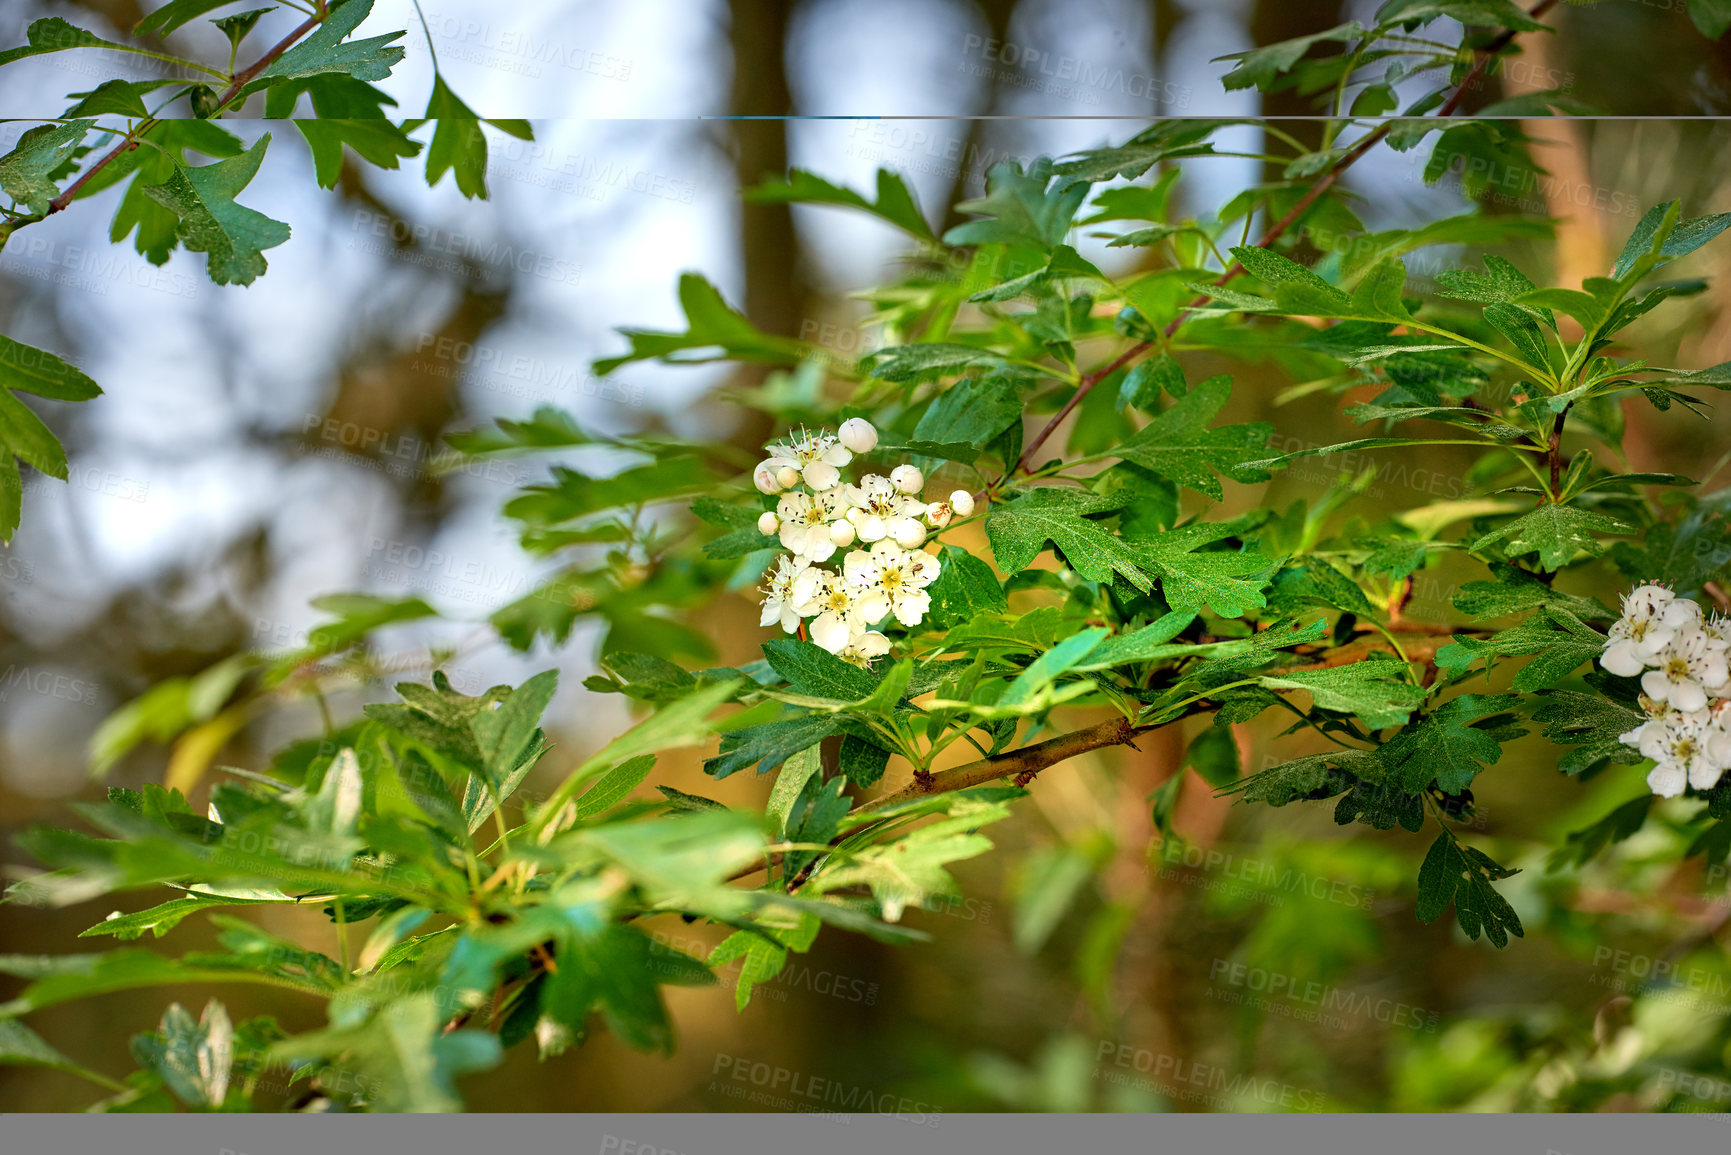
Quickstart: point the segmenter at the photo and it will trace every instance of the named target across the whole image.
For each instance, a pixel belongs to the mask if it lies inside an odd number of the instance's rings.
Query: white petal
[[[1693,681],[1685,680],[1677,683],[1672,687],[1669,701],[1676,709],[1688,712],[1703,709],[1707,702],[1706,695],[1700,686]]]
[[[820,615],[811,622],[810,630],[812,639],[815,643],[831,653],[837,653],[848,645],[852,632],[847,621],[838,615],[831,613],[825,613]]]
[[[1611,643],[1601,657],[1599,664],[1610,673],[1623,677],[1633,677],[1641,674],[1645,666],[1634,643],[1625,640]]]
[[[1642,676],[1641,684],[1644,692],[1650,697],[1659,702],[1667,701],[1672,685],[1662,672],[1658,670],[1650,670]]]
[[[1663,797],[1676,797],[1682,793],[1687,782],[1687,773],[1681,765],[1671,762],[1659,762],[1647,776],[1647,783],[1656,795]]]

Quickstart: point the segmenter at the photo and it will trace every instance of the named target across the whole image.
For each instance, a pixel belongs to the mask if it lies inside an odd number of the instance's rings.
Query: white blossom
[[[904,549],[913,550],[923,545],[927,534],[925,528],[916,518],[902,518],[889,526],[889,537]]]
[[[889,479],[892,485],[903,494],[916,495],[920,493],[924,485],[924,478],[919,469],[910,465],[902,465],[893,470]]]
[[[890,525],[905,518],[920,516],[924,511],[924,504],[898,491],[890,479],[877,475],[868,474],[856,485],[844,487],[843,500],[848,508],[845,516],[853,525],[860,540],[869,543],[879,541],[888,534]]]
[[[933,502],[926,507],[925,518],[929,525],[936,529],[941,529],[947,526],[952,519],[953,511],[951,505],[947,502]]]
[[[768,584],[760,590],[764,595],[760,625],[766,627],[779,622],[784,632],[793,633],[798,629],[802,617],[795,607],[811,600],[822,581],[823,571],[813,568],[807,559],[789,555],[780,555],[768,576]]]
[[[878,432],[872,424],[862,418],[852,418],[842,423],[838,431],[838,439],[843,446],[855,454],[867,453],[874,449],[878,442]]]
[[[1653,759],[1656,764],[1646,779],[1653,792],[1662,797],[1674,797],[1681,794],[1686,786],[1701,781],[1709,783],[1716,782],[1722,771],[1709,752],[1708,730],[1709,714],[1704,710],[1688,712],[1671,710],[1649,720],[1619,738],[1625,744],[1636,746],[1644,757]]]
[[[797,607],[801,616],[813,615],[810,628],[812,642],[833,653],[838,653],[849,645],[871,625],[883,617],[889,608],[888,599],[878,590],[850,582],[845,575],[824,571],[821,585],[810,600]]]
[[[876,543],[869,551],[854,551],[845,556],[843,569],[848,581],[857,586],[881,592],[899,624],[910,627],[920,624],[930,607],[930,597],[925,588],[937,577],[940,568],[936,558],[922,551],[905,549],[890,541]]]
[[[1672,591],[1665,586],[1650,583],[1639,587],[1622,599],[1622,616],[1610,628],[1600,663],[1608,672],[1625,677],[1638,676],[1645,668],[1655,665],[1658,654],[1684,629],[1699,623],[1700,607],[1686,599],[1676,599]]]
[[[1727,680],[1726,653],[1713,647],[1705,633],[1697,628],[1689,627],[1678,633],[1652,660],[1654,667],[1642,674],[1641,687],[1650,698],[1686,712],[1702,710],[1708,703],[1708,690],[1723,688]]]
[[[758,518],[757,527],[760,533],[765,536],[773,536],[779,533],[780,521],[776,513],[767,511]]]
[[[843,519],[831,523],[829,527],[829,534],[832,542],[839,548],[844,548],[854,543],[856,532],[851,522]]]
[[[776,511],[780,520],[779,539],[782,546],[797,555],[806,557],[815,562],[827,561],[837,549],[829,534],[829,522],[833,519],[839,498],[834,490],[816,493],[798,491],[786,494],[780,500]]]
[[[837,656],[857,666],[868,668],[874,659],[889,653],[891,646],[889,639],[883,634],[875,630],[868,630],[858,634],[850,640],[849,644],[837,652]]]
[[[964,518],[971,516],[975,510],[975,498],[969,491],[957,490],[952,493],[949,498],[949,504],[955,515]]]

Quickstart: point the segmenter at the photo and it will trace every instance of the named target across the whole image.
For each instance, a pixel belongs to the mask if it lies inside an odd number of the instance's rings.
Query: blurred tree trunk
[[[1248,27],[1254,45],[1264,46],[1317,32],[1347,20],[1341,3],[1315,5],[1294,3],[1290,0],[1258,0]],[[1320,108],[1316,96],[1301,94],[1291,87],[1275,92],[1261,94],[1261,115],[1269,117],[1316,117]],[[1322,122],[1317,119],[1285,122],[1282,127],[1300,140],[1312,146],[1320,145]],[[1265,170],[1265,179],[1274,182],[1281,180],[1281,163],[1269,162]]]
[[[981,118],[999,113],[1002,86],[998,75],[1000,63],[988,59],[984,99],[979,108],[979,115],[968,120],[957,162],[955,179],[948,196],[939,234],[964,222],[965,218],[955,207],[958,203],[971,197],[969,177],[977,155],[983,146],[993,123]],[[977,6],[987,21],[989,38],[1003,44],[1008,38],[1015,0],[977,0]]]
[[[797,336],[806,296],[790,208],[785,205],[743,204],[741,247],[744,276],[744,312],[760,329],[778,335]],[[793,112],[785,65],[785,46],[792,0],[730,0],[733,71],[731,109],[739,117],[783,118]],[[733,121],[735,164],[742,189],[785,171],[788,163],[785,119],[754,119]]]

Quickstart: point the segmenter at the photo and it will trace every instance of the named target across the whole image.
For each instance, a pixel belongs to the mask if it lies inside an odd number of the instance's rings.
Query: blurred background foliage
[[[548,719],[561,744],[542,766],[549,782],[628,722],[627,704],[582,690],[598,637],[584,626],[564,649],[515,654],[474,623],[547,577],[497,515],[516,486],[541,477],[544,459],[443,472],[434,463],[442,435],[553,403],[605,432],[666,431],[755,445],[770,431],[750,393],[798,386],[762,375],[640,365],[597,379],[589,363],[620,350],[614,326],[675,327],[677,272],[701,270],[767,332],[815,339],[849,361],[871,347],[854,290],[874,282],[898,249],[886,228],[816,210],[739,202],[738,189],[792,163],[859,188],[878,164],[904,171],[933,218],[953,225],[992,162],[1116,142],[1154,115],[1308,115],[1305,93],[1221,92],[1216,56],[1321,30],[1376,5],[1286,0],[945,0],[481,4],[444,4],[431,22],[444,67],[494,115],[538,117],[535,146],[496,139],[486,203],[423,187],[413,173],[346,170],[335,194],[316,193],[305,153],[280,147],[258,186],[261,209],[295,224],[269,275],[247,291],[212,287],[181,253],[160,271],[105,238],[105,212],[65,213],[0,254],[0,330],[66,354],[108,387],[99,403],[49,414],[72,457],[72,484],[30,486],[23,529],[0,563],[0,856],[21,863],[10,837],[90,792],[85,745],[106,712],[157,683],[254,647],[292,645],[316,619],[308,599],[341,588],[423,596],[460,621],[397,626],[382,635],[385,682],[423,673],[429,646],[468,692],[558,663],[569,675]],[[727,990],[671,991],[681,1047],[673,1058],[642,1057],[607,1035],[542,1066],[524,1048],[465,1086],[474,1110],[797,1110],[787,1087],[823,1078],[894,1098],[909,1125],[958,1110],[1724,1110],[1731,1106],[1731,971],[1723,943],[1731,906],[1724,870],[1681,859],[1676,825],[1662,821],[1584,870],[1549,869],[1538,842],[1587,825],[1643,791],[1635,767],[1576,782],[1557,774],[1551,744],[1532,737],[1478,782],[1478,837],[1521,874],[1503,884],[1529,935],[1502,953],[1411,914],[1412,840],[1333,826],[1324,807],[1250,810],[1210,796],[1208,776],[1271,766],[1302,750],[1251,726],[1180,769],[1191,733],[1161,732],[1047,774],[994,853],[959,868],[967,896],[908,916],[933,942],[893,951],[860,937],[826,936],[738,1015]],[[1701,38],[1678,0],[1614,0],[1561,10],[1555,38],[1523,37],[1521,56],[1468,101],[1469,108],[1536,88],[1564,88],[1589,107],[1644,117],[1529,123],[1535,164],[1423,184],[1415,156],[1378,152],[1346,178],[1371,229],[1408,225],[1468,208],[1554,220],[1554,238],[1508,246],[1504,255],[1565,285],[1603,269],[1644,206],[1679,196],[1687,216],[1731,208],[1731,151],[1721,123],[1659,119],[1731,109],[1731,42]],[[1707,366],[1731,355],[1731,255],[1716,245],[1691,262],[1713,285],[1635,331],[1654,363]],[[1270,369],[1198,360],[1188,375],[1236,374],[1232,420],[1274,420],[1284,437],[1325,445],[1354,435],[1333,406],[1282,394],[1292,382]],[[1726,418],[1662,419],[1643,406],[1628,410],[1630,464],[1723,484]],[[44,1013],[35,1026],[98,1067],[177,996],[197,1008],[200,991],[106,997]],[[1387,508],[1464,494],[1466,460],[1438,446],[1358,499]],[[93,912],[0,908],[0,951],[63,950]],[[1253,159],[1193,162],[1174,190],[1182,212],[1202,216],[1264,174]],[[74,1109],[87,1090],[54,1072],[2,1068],[0,1110]],[[754,605],[730,595],[701,622],[721,664],[750,660],[761,638]],[[318,721],[309,701],[236,732],[219,761],[245,767]],[[37,15],[75,14],[97,31],[136,23],[137,0],[7,5],[7,42]],[[1340,478],[1326,462],[1233,495],[1279,508],[1319,496]],[[318,1025],[289,995],[227,990],[232,1016],[275,1013],[290,1031]],[[959,114],[1010,119],[699,122],[693,115]],[[9,108],[66,90],[61,64],[0,82]],[[1443,618],[1454,580],[1447,569],[1426,572],[1408,616]],[[316,913],[268,910],[262,922],[288,937],[329,934]],[[161,781],[166,758],[155,748],[128,756],[112,781]],[[663,759],[664,781],[706,788],[694,752]],[[346,717],[380,692],[360,680],[328,705]],[[1155,841],[1149,798],[1157,789],[1179,838]],[[396,81],[425,90],[417,43]],[[1082,245],[1089,258],[1120,271],[1134,255]],[[731,779],[721,796],[754,799],[768,784]],[[779,1100],[747,1102],[762,1070]]]

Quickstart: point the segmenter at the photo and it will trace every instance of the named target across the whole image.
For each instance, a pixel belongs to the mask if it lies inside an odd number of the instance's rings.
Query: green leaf
[[[14,1019],[0,1019],[0,1066],[30,1066],[54,1070],[80,1077],[113,1090],[120,1090],[122,1085],[75,1062],[50,1045],[26,1025]]]
[[[1517,914],[1490,884],[1494,880],[1508,877],[1516,872],[1501,867],[1482,853],[1459,844],[1446,829],[1432,845],[1421,867],[1418,882],[1417,916],[1424,922],[1433,922],[1454,902],[1458,924],[1474,942],[1483,934],[1498,948],[1506,946],[1509,932],[1520,938],[1524,933]]]
[[[1192,650],[1192,646],[1167,644],[1195,620],[1197,612],[1173,610],[1149,625],[1104,639],[1076,665],[1079,670],[1105,669],[1138,662],[1155,660]]]
[[[1503,543],[1505,553],[1512,558],[1537,551],[1541,567],[1548,571],[1558,570],[1580,551],[1595,557],[1605,551],[1597,534],[1626,534],[1635,532],[1633,528],[1605,514],[1571,506],[1546,503],[1501,527],[1482,536],[1468,548],[1476,553],[1493,544]]]
[[[261,17],[276,9],[270,7],[246,11],[211,21],[229,40],[233,49],[238,50],[241,43],[256,25]]]
[[[101,38],[58,17],[47,17],[32,22],[26,32],[27,45],[0,51],[0,68],[17,60],[37,55],[84,47],[123,48],[127,47]]]
[[[642,755],[625,761],[601,777],[594,785],[575,800],[575,816],[578,821],[586,821],[608,812],[626,798],[648,775],[656,761],[654,755]]]
[[[1622,280],[1634,272],[1644,257],[1655,256],[1658,263],[1686,255],[1712,240],[1731,225],[1731,212],[1679,221],[1667,230],[1664,223],[1678,211],[1679,202],[1673,201],[1652,206],[1643,216],[1630,235],[1613,268],[1612,277]]]
[[[1239,778],[1241,771],[1239,751],[1230,726],[1217,723],[1201,730],[1192,740],[1186,750],[1182,765],[1193,768],[1203,780],[1216,789],[1229,786]]]
[[[1699,31],[1710,39],[1719,40],[1731,26],[1731,0],[1687,0],[1687,8],[1689,16]]]
[[[1606,620],[1618,616],[1594,599],[1582,598],[1559,591],[1523,570],[1503,562],[1490,562],[1490,569],[1496,580],[1468,582],[1462,585],[1452,598],[1454,607],[1470,617],[1482,619],[1496,618],[1545,606],[1550,606],[1566,610],[1579,618],[1590,620]]]
[[[1558,768],[1563,774],[1580,774],[1607,763],[1634,764],[1643,758],[1633,747],[1621,743],[1620,736],[1646,721],[1646,715],[1601,695],[1561,690],[1549,690],[1540,692],[1540,704],[1534,712],[1533,719],[1541,724],[1543,736],[1557,745],[1575,746],[1560,758]]]
[[[0,158],[0,186],[17,204],[37,213],[46,213],[58,192],[55,174],[63,169],[85,137],[97,125],[95,120],[83,119],[54,124],[39,125],[24,132],[13,150]]]
[[[892,842],[866,847],[839,865],[819,872],[810,885],[817,894],[859,885],[869,886],[887,922],[898,922],[907,906],[922,904],[935,895],[957,894],[956,882],[943,867],[952,862],[972,858],[992,848],[989,839],[975,833],[952,833],[940,826],[920,828]]]
[[[448,1011],[434,991],[421,991],[384,1000],[375,1014],[362,1025],[296,1036],[277,1044],[272,1053],[281,1059],[314,1058],[336,1060],[377,1092],[368,1106],[380,1112],[451,1112],[463,1109],[454,1081],[459,1075],[496,1066],[503,1054],[496,1036],[476,1029],[445,1030]]]
[[[1410,793],[1422,792],[1433,780],[1444,793],[1457,794],[1468,788],[1485,764],[1493,764],[1501,758],[1501,742],[1519,734],[1491,734],[1478,720],[1512,709],[1521,702],[1517,695],[1463,695],[1450,700],[1424,717],[1417,725],[1409,726],[1380,748],[1379,755],[1390,771]]]
[[[1095,861],[1081,849],[1064,844],[1040,848],[1017,865],[1011,891],[1013,899],[1013,943],[1018,952],[1025,955],[1035,954],[1048,939],[1094,872]]]
[[[1405,723],[1415,707],[1426,698],[1426,691],[1407,680],[1408,668],[1403,662],[1368,660],[1316,670],[1299,670],[1257,677],[1260,685],[1273,690],[1309,690],[1317,707],[1359,717],[1371,730]]]
[[[1060,188],[1067,188],[1076,183],[1088,184],[1108,181],[1121,177],[1134,180],[1163,160],[1210,155],[1215,149],[1206,138],[1231,121],[1176,118],[1159,122],[1133,137],[1123,145],[1083,151],[1071,155],[1054,166],[1053,171],[1069,181]]]
[[[208,272],[216,284],[249,284],[268,268],[261,251],[286,242],[291,235],[288,225],[238,204],[234,199],[251,182],[262,161],[270,139],[268,132],[250,149],[238,157],[192,168],[177,162],[169,179],[163,184],[144,188],[145,195],[180,218],[176,236],[189,251],[208,253]]]
[[[1519,32],[1547,30],[1547,26],[1532,19],[1510,0],[1388,0],[1376,13],[1375,18],[1378,25],[1414,22],[1427,23],[1441,17],[1451,18],[1467,25],[1484,25],[1503,28]]]
[[[1020,420],[1024,411],[1022,402],[1014,385],[1008,381],[992,378],[965,378],[944,391],[923,414],[913,433],[914,439],[939,443],[956,442],[983,448],[1011,425]]]
[[[862,359],[862,364],[872,376],[891,382],[913,381],[931,372],[939,375],[971,365],[995,365],[1003,359],[1000,355],[988,349],[952,343],[933,342],[887,347],[875,350]]]
[[[789,758],[838,731],[840,723],[836,716],[822,712],[810,712],[784,720],[746,727],[723,734],[719,754],[704,761],[704,772],[719,779],[756,764],[760,775],[769,773]]]
[[[999,613],[1008,611],[1008,601],[1000,581],[987,563],[966,550],[947,544],[941,552],[941,568],[938,576],[926,590],[932,602],[925,621],[933,629],[946,630],[983,613]]]
[[[1007,686],[994,705],[1005,710],[1031,706],[1041,700],[1050,686],[1063,674],[1069,671],[1097,646],[1110,633],[1106,627],[1092,627],[1072,635],[1037,657]]]
[[[482,759],[482,767],[496,791],[512,772],[519,768],[540,734],[539,721],[556,689],[558,673],[556,669],[537,674],[512,691],[496,709],[481,709],[469,723]]]
[[[1134,556],[1158,575],[1162,595],[1173,610],[1195,612],[1207,606],[1223,617],[1238,618],[1267,604],[1262,591],[1268,582],[1262,578],[1249,578],[1270,568],[1271,560],[1261,554],[1231,550],[1207,550],[1202,548],[1232,533],[1231,529],[1216,523],[1200,523],[1157,534],[1128,539]]]
[[[10,455],[57,479],[66,480],[68,475],[67,464],[63,449],[51,430],[20,400],[4,388],[0,388],[0,447]]]
[[[1229,91],[1251,88],[1269,91],[1280,76],[1287,73],[1319,43],[1330,42],[1349,43],[1363,38],[1367,31],[1357,20],[1307,36],[1300,37],[1218,58],[1236,60],[1237,64],[1222,77],[1221,84]]]
[[[1617,807],[1604,817],[1581,829],[1569,832],[1563,845],[1552,851],[1547,863],[1547,869],[1553,872],[1573,866],[1584,866],[1613,843],[1626,840],[1641,830],[1657,796],[1647,793]]]
[[[172,1004],[165,1013],[157,1031],[134,1039],[133,1052],[140,1062],[156,1071],[179,1100],[193,1109],[218,1110],[227,1096],[235,1048],[234,1028],[222,1004],[212,999],[196,1023],[179,1003]]]
[[[774,820],[778,840],[787,840],[789,817],[795,803],[802,795],[807,783],[815,777],[821,780],[822,759],[820,746],[814,745],[787,759],[782,765],[766,806],[766,815]]]
[[[1081,278],[1104,282],[1109,280],[1101,271],[1066,244],[1058,244],[1053,247],[1047,263],[1034,271],[979,291],[969,297],[969,301],[990,303],[1008,301],[1053,283]]]
[[[397,169],[401,158],[413,158],[421,152],[421,144],[408,138],[399,127],[384,119],[321,119],[298,118],[293,122],[306,140],[313,156],[317,182],[323,188],[334,188],[341,174],[344,144],[365,160],[382,169]]]
[[[1274,292],[1274,299],[1282,311],[1301,315],[1340,316],[1354,315],[1352,296],[1300,264],[1267,249],[1240,245],[1229,250],[1235,259],[1249,272]]]
[[[877,689],[883,677],[849,663],[809,641],[796,638],[781,637],[762,643],[762,650],[771,668],[801,694],[844,702],[856,702],[869,698]]]
[[[995,507],[986,522],[986,531],[1000,570],[1013,575],[1029,567],[1048,541],[1060,551],[1071,567],[1090,581],[1110,582],[1116,573],[1144,592],[1152,588],[1152,577],[1142,567],[1133,544],[1108,533],[1084,515],[1113,508],[1113,501],[1078,491],[1049,487],[1039,488],[1011,502]]]
[[[441,76],[435,73],[433,89],[425,115],[434,125],[434,134],[427,149],[426,178],[429,187],[436,186],[447,171],[453,172],[458,191],[467,198],[487,199],[485,176],[488,156],[488,146],[479,118],[448,87]]]
[[[1375,775],[1381,771],[1374,751],[1343,748],[1303,757],[1240,779],[1218,790],[1221,795],[1239,795],[1244,802],[1262,802],[1277,807],[1299,800],[1322,800],[1345,792],[1357,784],[1359,774]]]
[[[603,377],[623,365],[640,360],[657,359],[676,364],[691,364],[723,359],[786,365],[798,364],[806,353],[801,343],[763,333],[739,312],[728,305],[716,288],[697,273],[687,272],[680,276],[678,296],[687,321],[687,332],[675,333],[641,330],[620,330],[632,343],[628,354],[596,361],[593,370]]]
[[[339,7],[333,7],[327,17],[307,38],[285,52],[243,87],[239,95],[243,96],[280,83],[325,73],[338,73],[363,81],[377,81],[387,78],[395,65],[403,59],[406,50],[390,43],[405,35],[402,30],[375,37],[353,40],[346,39],[371,13],[374,0],[348,0]],[[435,94],[441,83],[435,74]],[[438,115],[429,110],[429,117]]]
[[[1217,500],[1224,498],[1216,471],[1242,483],[1267,480],[1266,473],[1249,465],[1263,455],[1273,426],[1261,422],[1210,428],[1210,424],[1231,395],[1231,379],[1222,375],[1200,383],[1111,453],[1146,469]]]
[[[935,241],[936,237],[901,175],[887,168],[880,168],[877,173],[877,198],[874,203],[853,190],[833,184],[805,170],[792,168],[785,179],[768,181],[744,192],[747,202],[763,204],[799,203],[830,204],[859,208],[892,224],[921,240]]]
[[[239,0],[171,0],[169,2],[142,17],[132,28],[135,33],[165,36],[194,19],[210,11],[239,2]]]
[[[955,210],[982,218],[958,226],[943,234],[944,243],[958,247],[997,243],[1022,245],[1045,251],[1063,241],[1088,190],[1081,177],[1071,180],[1053,177],[1054,167],[1049,159],[1037,158],[1025,170],[1017,160],[997,162],[987,171],[985,198],[957,203]]]
[[[90,91],[70,93],[68,98],[80,98],[62,115],[67,118],[94,117],[107,114],[141,119],[145,118],[148,112],[142,98],[155,90],[176,82],[170,79],[159,78],[134,81],[116,79],[105,81]]]

